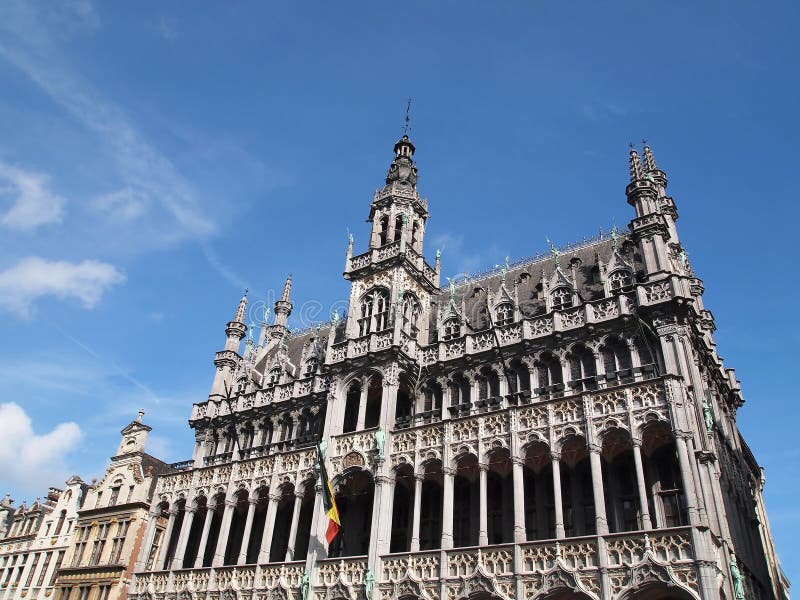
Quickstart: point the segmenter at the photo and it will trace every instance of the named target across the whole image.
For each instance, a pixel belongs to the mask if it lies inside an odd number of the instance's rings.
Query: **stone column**
[[[230,526],[236,504],[236,499],[230,499],[225,501],[225,507],[220,528],[219,535],[212,562],[212,567],[218,567],[223,565],[225,552],[226,547],[230,530]]]
[[[555,522],[556,539],[563,539],[565,536],[565,529],[564,524],[560,468],[560,455],[556,453],[552,453],[552,470],[554,494]]]
[[[289,541],[285,558],[286,562],[292,561],[296,544],[296,540],[300,513],[301,512],[303,496],[301,493],[295,492],[295,500],[294,504],[291,524],[290,528]]]
[[[207,545],[210,528],[216,509],[207,506],[203,528],[197,554],[194,565],[194,569],[202,568]]]
[[[184,557],[189,536],[196,508],[192,507],[186,507],[184,516],[174,556],[169,567],[170,570],[174,570],[183,568]]]
[[[275,494],[269,493],[269,500],[262,537],[258,559],[258,563],[261,564],[269,562],[270,556],[270,552],[278,503],[281,497],[281,494]]]
[[[243,565],[247,563],[247,556],[250,536],[252,528],[252,524],[257,501],[256,499],[250,498],[248,504],[248,510],[239,553],[237,563],[239,565]]]
[[[376,573],[377,557],[388,552],[390,543],[391,524],[393,509],[392,504],[394,483],[394,479],[383,473],[383,460],[379,460],[376,470],[372,518],[372,523],[368,548],[370,566]]]
[[[633,439],[633,453],[637,480],[638,492],[641,510],[642,526],[644,530],[648,530],[652,529],[652,524],[649,512],[649,507],[643,468],[641,453],[641,439]]]
[[[479,473],[479,493],[480,497],[479,506],[479,546],[488,546],[488,526],[487,522],[488,502],[487,494],[488,464],[482,463],[478,463]]]
[[[512,482],[514,489],[514,539],[515,543],[521,543],[526,541],[525,503],[524,474],[523,468],[524,460],[518,457],[512,457]]]
[[[145,563],[148,554],[153,542],[157,520],[160,514],[160,510],[157,506],[149,511],[149,518],[143,539],[144,541],[143,549],[139,554],[138,560],[135,562],[134,572],[140,572],[144,570]]]
[[[415,481],[412,526],[412,531],[410,547],[410,552],[418,552],[420,548],[420,538],[419,533],[420,527],[422,486],[424,481],[424,474],[415,474],[414,477]]]
[[[356,431],[360,431],[364,429],[366,407],[369,382],[369,378],[362,378],[361,391],[357,416],[357,422]]]
[[[600,450],[600,446],[596,444],[589,444],[593,493],[596,521],[596,531],[597,535],[605,535],[609,533],[606,514],[604,488],[603,490],[602,470]]]
[[[169,568],[165,563],[167,551],[171,541],[176,518],[177,510],[173,508],[169,513],[168,523],[165,532],[161,548],[159,549],[158,558],[154,564],[154,570],[165,570]]]
[[[442,539],[441,544],[443,550],[452,549],[453,545],[453,530],[454,470],[450,467],[443,467],[443,499],[442,522]]]
[[[684,486],[684,491],[686,498],[687,509],[690,525],[695,526],[698,524],[697,502],[695,493],[694,480],[692,474],[686,441],[686,437],[692,435],[685,432],[676,432],[675,437],[675,441],[678,454],[679,465]]]

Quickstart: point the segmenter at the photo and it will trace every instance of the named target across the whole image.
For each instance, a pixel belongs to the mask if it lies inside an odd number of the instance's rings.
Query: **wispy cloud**
[[[4,271],[0,271],[0,308],[14,313],[24,318],[30,318],[33,313],[35,301],[46,296],[77,300],[85,308],[93,308],[108,289],[125,281],[125,276],[112,265],[97,260],[86,260],[79,263],[73,263],[65,261],[50,261],[37,257],[27,257]]]
[[[28,231],[34,230],[42,225],[61,222],[63,214],[65,199],[51,191],[48,186],[48,178],[45,174],[35,171],[27,170],[0,161],[0,225],[10,229]],[[2,212],[3,205],[10,201],[10,206]]]
[[[173,24],[165,17],[161,16],[158,22],[158,30],[160,34],[166,41],[173,42],[177,39],[178,35],[177,31]]]
[[[0,56],[23,73],[59,106],[83,126],[98,136],[124,184],[124,190],[109,197],[114,202],[137,200],[136,208],[126,205],[135,213],[148,203],[160,206],[165,214],[153,215],[154,220],[170,219],[169,227],[159,227],[160,242],[172,242],[211,235],[216,231],[215,223],[204,211],[191,184],[175,167],[172,162],[142,135],[125,111],[86,80],[66,61],[55,41],[57,36],[47,29],[46,22],[28,3],[12,2],[14,9],[5,11],[5,24],[0,25],[0,31],[7,33],[0,38]],[[81,18],[91,15],[91,11],[77,11]]]

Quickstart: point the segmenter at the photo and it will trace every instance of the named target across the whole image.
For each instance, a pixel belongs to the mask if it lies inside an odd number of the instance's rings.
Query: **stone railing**
[[[382,599],[397,597],[396,591],[408,591],[402,586],[410,582],[421,590],[440,585],[459,589],[475,577],[507,598],[515,598],[514,578],[519,579],[526,591],[525,597],[533,597],[548,585],[546,574],[561,573],[555,581],[599,597],[602,584],[601,564],[613,597],[637,584],[632,574],[648,577],[648,564],[657,566],[659,580],[697,592],[698,581],[690,527],[649,530],[595,536],[529,541],[522,543],[386,554],[380,557],[374,575],[374,581]],[[299,598],[306,566],[304,560],[294,562],[136,573],[130,591],[131,599],[148,593],[158,600],[183,592],[193,592],[196,598],[213,598],[225,591],[285,593],[287,598]],[[317,559],[310,574],[310,582],[313,600],[324,600],[333,588],[344,597],[360,598],[368,581],[368,559],[364,556],[340,558]]]
[[[549,439],[551,427],[556,437],[569,428],[586,437],[588,427],[601,427],[610,417],[620,428],[637,427],[643,424],[646,418],[657,415],[668,422],[670,418],[667,409],[667,386],[674,377],[665,376],[648,380],[631,382],[592,391],[566,392],[559,398],[539,399],[490,411],[483,411],[476,404],[464,405],[465,410],[448,422],[418,423],[413,419],[392,432],[390,448],[386,453],[393,462],[402,454],[412,461],[414,452],[424,453],[431,449],[442,453],[446,438],[454,444],[475,442],[495,436],[508,437],[512,424],[521,436],[534,434],[541,439]],[[585,414],[587,407],[592,413]]]
[[[198,569],[137,573],[131,589],[131,596],[147,593],[153,593],[158,597],[164,594],[186,592],[201,594],[232,590],[246,591],[284,589],[290,598],[298,595],[305,566],[304,560],[294,562],[259,565],[230,566]]]
[[[341,582],[348,586],[355,586],[364,584],[367,571],[367,558],[363,556],[361,557],[333,558],[320,560],[317,561],[313,582],[315,586],[329,587]]]

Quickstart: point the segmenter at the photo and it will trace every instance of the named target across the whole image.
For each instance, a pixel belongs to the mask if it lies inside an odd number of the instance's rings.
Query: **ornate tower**
[[[240,344],[247,331],[247,327],[244,323],[247,303],[247,290],[245,290],[232,320],[225,325],[226,343],[224,349],[216,353],[214,362],[216,369],[210,397],[219,398],[225,394],[225,382],[230,380],[240,361],[239,350]]]

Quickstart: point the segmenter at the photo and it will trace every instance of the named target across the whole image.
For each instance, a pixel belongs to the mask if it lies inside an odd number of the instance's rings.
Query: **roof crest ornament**
[[[560,269],[560,258],[562,253],[559,250],[552,242],[549,238],[545,238],[550,248],[551,253],[555,262],[556,269]]]
[[[410,128],[410,111],[412,99],[409,97],[407,100],[407,104],[405,116],[404,121],[403,134],[407,136],[409,132]]]

